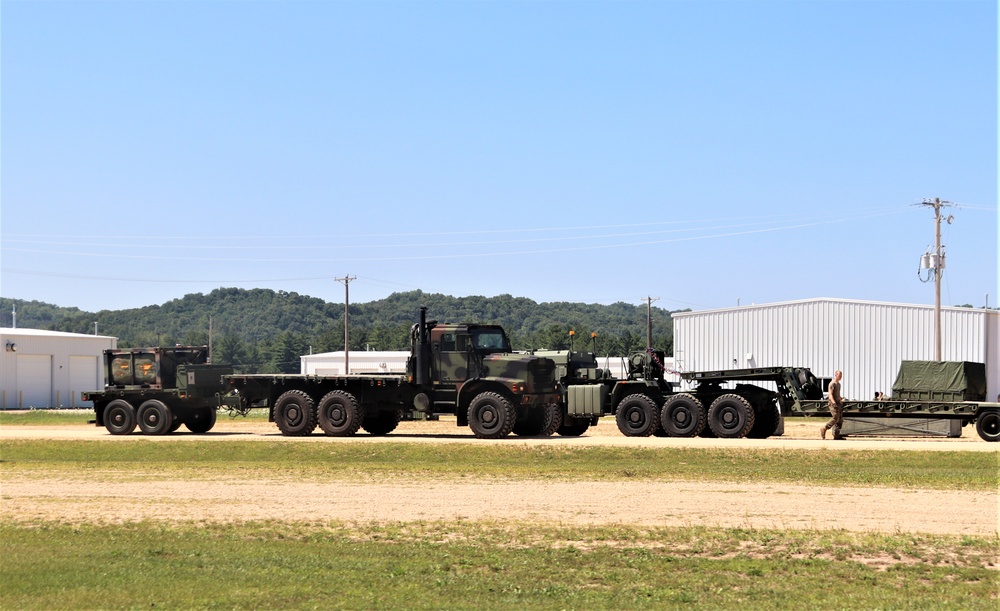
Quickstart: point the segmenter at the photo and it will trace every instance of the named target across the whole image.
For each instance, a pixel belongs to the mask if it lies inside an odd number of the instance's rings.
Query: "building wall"
[[[700,312],[674,314],[675,361],[680,370],[691,371],[773,366],[806,366],[820,377],[831,377],[836,369],[844,371],[844,395],[852,399],[870,399],[877,390],[890,394],[901,360],[934,360],[934,308],[930,306],[827,299],[816,299]],[[1000,312],[966,308],[942,308],[942,359],[950,361],[971,361],[987,363],[988,398],[995,398],[1000,389]]]
[[[11,409],[92,407],[92,402],[82,402],[79,395],[84,391],[102,389],[104,385],[103,350],[117,348],[117,339],[113,337],[53,332],[41,330],[0,328],[0,409]]]

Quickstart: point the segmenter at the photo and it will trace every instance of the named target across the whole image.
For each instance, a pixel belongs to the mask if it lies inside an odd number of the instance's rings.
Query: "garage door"
[[[52,371],[50,355],[17,355],[17,375],[18,407],[22,409],[51,407],[52,397]]]
[[[99,383],[98,378],[100,373],[98,369],[98,358],[94,356],[70,356],[69,364],[70,368],[70,396],[62,399],[62,403],[71,407],[93,407],[93,402],[82,402],[80,398],[82,392],[87,391],[99,390],[103,387],[103,383]]]

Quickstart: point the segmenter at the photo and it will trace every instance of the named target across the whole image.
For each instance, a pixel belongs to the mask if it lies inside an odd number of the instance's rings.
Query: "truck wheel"
[[[711,405],[708,415],[709,425],[712,431],[720,438],[740,438],[745,437],[753,427],[755,419],[753,408],[745,398],[734,394],[724,394],[717,398]]]
[[[780,417],[777,405],[769,401],[760,404],[760,409],[756,413],[755,422],[747,437],[754,439],[763,439],[772,436],[775,432],[780,421]]]
[[[366,416],[362,422],[361,427],[370,434],[374,436],[384,436],[396,429],[402,417],[402,411],[397,408],[392,410],[382,410],[373,415]]]
[[[516,410],[510,401],[500,394],[493,392],[483,392],[473,399],[468,409],[468,421],[470,427],[477,438],[486,439],[494,439],[506,437],[511,431],[516,419]]]
[[[1000,441],[1000,410],[994,409],[989,409],[982,412],[978,417],[976,421],[976,428],[977,432],[982,439],[988,442],[995,442]]]
[[[562,423],[556,431],[559,436],[581,436],[587,432],[591,424],[590,419],[576,418],[564,418]]]
[[[163,435],[169,433],[174,422],[174,415],[166,404],[158,400],[150,399],[141,404],[137,413],[137,418],[139,427],[142,432],[147,435]]]
[[[212,429],[216,423],[217,419],[217,410],[213,407],[206,407],[195,411],[193,415],[185,421],[185,425],[191,432],[200,434],[205,433]]]
[[[562,409],[558,403],[551,403],[530,410],[525,419],[517,421],[513,428],[513,434],[520,436],[551,436],[562,425]]]
[[[617,409],[616,418],[619,430],[626,436],[651,436],[659,426],[660,417],[657,411],[657,407],[653,400],[644,394],[633,394],[622,400]]]
[[[311,434],[316,426],[316,413],[314,401],[309,395],[302,391],[296,390],[287,391],[279,396],[275,403],[273,410],[274,421],[284,436],[303,436]]]
[[[364,416],[362,409],[353,395],[344,391],[331,391],[321,398],[318,410],[319,425],[327,436],[347,436],[354,435],[361,426]]]
[[[180,418],[175,416],[173,423],[170,428],[170,433],[176,432],[180,427],[183,422]]]
[[[563,420],[563,411],[562,406],[558,403],[551,403],[544,406],[543,412],[544,414],[543,425],[539,435],[544,436],[551,436],[561,427]]]
[[[131,404],[121,398],[110,402],[105,409],[104,414],[104,421],[106,429],[113,435],[127,435],[133,432],[137,424],[135,410]]]
[[[695,396],[685,393],[670,396],[665,402],[661,411],[661,427],[672,437],[696,437],[704,430],[706,422],[706,416],[703,404]]]

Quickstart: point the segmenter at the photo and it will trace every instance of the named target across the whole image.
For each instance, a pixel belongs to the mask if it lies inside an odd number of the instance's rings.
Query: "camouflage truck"
[[[214,426],[221,395],[226,392],[221,376],[232,373],[232,368],[208,364],[208,346],[148,348],[106,350],[104,354],[105,386],[103,390],[82,392],[82,400],[93,402],[97,426],[103,426],[114,435],[130,434],[138,426],[144,434],[159,435],[175,432],[183,423],[192,433],[208,432]]]
[[[824,392],[827,380],[815,377],[808,368],[775,367],[721,371],[683,373],[681,378],[699,384],[693,391],[673,395],[664,406],[662,417],[665,428],[669,420],[697,423],[686,431],[693,435],[698,422],[707,418],[712,430],[725,437],[738,429],[753,431],[762,405],[777,405],[779,421],[784,415],[809,416],[826,416],[830,414]],[[844,402],[844,424],[853,419],[879,418],[902,424],[909,419],[953,421],[963,426],[975,423],[976,431],[984,441],[1000,441],[1000,403],[986,402],[986,376],[984,364],[968,362],[902,361],[894,386],[893,397],[870,401],[848,400]],[[777,393],[752,384],[742,384],[749,381],[772,382],[777,386]],[[735,389],[723,388],[723,384],[736,382]]]
[[[378,374],[314,375],[229,375],[224,377],[233,411],[245,414],[250,408],[264,407],[282,434],[290,436],[310,435],[318,426],[328,436],[350,436],[362,429],[373,435],[385,435],[394,430],[402,418],[422,418],[454,413],[458,426],[468,426],[477,438],[492,439],[506,437],[516,428],[520,434],[550,434],[560,396],[555,383],[555,362],[542,356],[514,353],[502,326],[476,324],[445,324],[426,320],[426,308],[420,308],[419,321],[411,330],[411,349],[405,375]]]

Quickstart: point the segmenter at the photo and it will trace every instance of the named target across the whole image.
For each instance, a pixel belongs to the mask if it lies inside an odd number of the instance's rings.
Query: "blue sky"
[[[413,289],[463,296],[508,293],[541,301],[630,302],[658,296],[661,307],[699,309],[822,297],[933,304],[933,285],[918,278],[919,257],[933,242],[933,214],[915,203],[934,196],[960,204],[943,233],[947,254],[943,304],[998,305],[997,122],[997,2],[17,2],[0,3],[0,295],[96,310],[144,306],[224,286],[273,288],[343,302],[344,287],[333,278],[350,275],[352,303]]]

